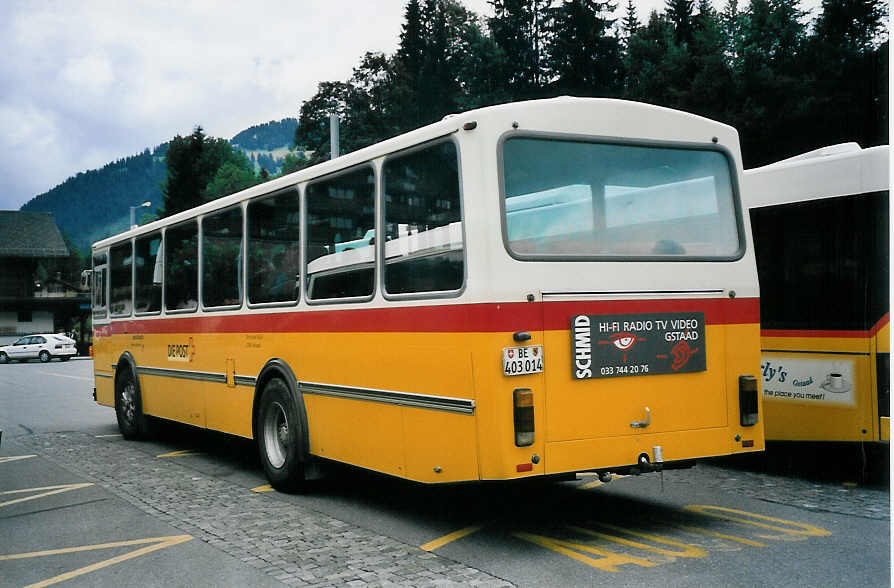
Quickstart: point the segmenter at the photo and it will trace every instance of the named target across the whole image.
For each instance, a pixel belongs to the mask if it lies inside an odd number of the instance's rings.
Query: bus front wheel
[[[303,455],[303,433],[295,400],[284,381],[278,378],[273,378],[264,386],[259,406],[255,431],[260,456],[267,477],[273,487],[280,491],[293,492],[303,489],[305,482]]]

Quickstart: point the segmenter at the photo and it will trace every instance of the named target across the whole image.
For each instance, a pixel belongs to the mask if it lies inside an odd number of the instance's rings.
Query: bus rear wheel
[[[264,385],[260,401],[255,430],[259,453],[266,475],[272,486],[278,490],[292,492],[304,489],[305,484],[303,432],[295,400],[287,385],[280,378],[273,378]]]
[[[148,432],[148,421],[142,410],[141,398],[132,370],[128,369],[117,378],[115,389],[115,408],[119,429],[123,437],[130,440],[144,438]]]

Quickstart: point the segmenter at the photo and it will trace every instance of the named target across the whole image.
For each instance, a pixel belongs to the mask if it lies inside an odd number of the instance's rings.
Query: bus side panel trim
[[[141,366],[136,368],[138,374],[192,380],[204,381],[218,383],[226,383],[226,374],[220,373],[193,371]]]
[[[345,398],[405,406],[423,408],[465,414],[474,414],[475,402],[471,399],[456,398],[401,392],[305,382],[297,382],[302,393]]]

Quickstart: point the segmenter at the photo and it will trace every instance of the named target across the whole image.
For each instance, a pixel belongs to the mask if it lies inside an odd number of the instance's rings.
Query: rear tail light
[[[753,426],[758,422],[759,404],[758,387],[756,377],[749,375],[739,376],[739,394],[740,422],[742,426]]]
[[[534,441],[534,413],[533,392],[529,389],[524,388],[514,389],[513,395],[514,413],[515,443],[517,447],[523,447],[532,445]]]

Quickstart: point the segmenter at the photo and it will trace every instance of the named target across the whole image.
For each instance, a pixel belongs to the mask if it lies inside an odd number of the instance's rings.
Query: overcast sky
[[[252,125],[296,115],[301,102],[313,96],[320,80],[346,80],[365,51],[395,52],[398,42],[406,0],[315,0],[235,2],[184,0],[104,0],[0,0],[0,161],[0,210],[18,209],[23,203],[78,173],[158,145],[201,124],[210,136],[227,138]],[[635,0],[642,21],[652,9],[664,7],[664,0]],[[467,7],[480,14],[491,13],[486,0],[463,0]]]

